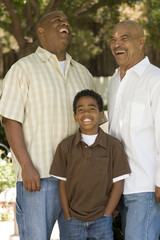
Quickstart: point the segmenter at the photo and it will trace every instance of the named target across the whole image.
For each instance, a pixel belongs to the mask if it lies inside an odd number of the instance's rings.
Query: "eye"
[[[89,111],[93,111],[97,110],[93,107],[89,109],[91,110]]]
[[[121,40],[122,41],[128,41],[128,37],[124,36],[126,37],[122,37]]]
[[[61,19],[59,18],[55,18],[53,19],[52,19],[51,23],[57,23],[61,21]]]
[[[111,38],[110,43],[115,43],[116,40],[113,38]]]
[[[83,108],[80,108],[76,111],[79,112],[83,112]]]
[[[60,22],[61,20],[62,19],[59,18],[55,19],[55,22]]]

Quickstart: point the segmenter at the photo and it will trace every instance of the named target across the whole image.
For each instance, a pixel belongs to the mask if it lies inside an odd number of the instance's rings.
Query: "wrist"
[[[112,215],[112,212],[110,211],[105,211],[104,214],[104,216],[108,216]]]

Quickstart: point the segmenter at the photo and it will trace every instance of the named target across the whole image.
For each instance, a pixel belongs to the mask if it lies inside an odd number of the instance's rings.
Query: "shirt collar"
[[[146,68],[147,68],[150,63],[150,62],[148,58],[149,57],[146,57],[134,66],[126,71],[126,73],[131,71],[135,71],[140,78],[143,74]],[[120,74],[120,68],[117,68],[115,72],[119,74]]]
[[[130,69],[127,71],[131,70],[135,71],[137,74],[138,75],[141,77],[143,74],[145,70],[148,66],[150,63],[149,59],[147,58],[149,57],[145,57],[145,58]]]
[[[98,135],[93,145],[92,146],[100,145],[105,148],[107,148],[107,142],[106,133],[99,127],[98,131]],[[81,143],[81,136],[80,129],[79,129],[76,134],[75,141],[75,143],[77,146],[80,141]]]
[[[46,61],[50,58],[52,58],[50,57],[54,58],[57,62],[58,60],[55,54],[53,54],[45,49],[39,46],[38,47],[36,51],[37,56],[41,59],[41,61],[45,62]],[[72,61],[71,62],[72,65],[73,63],[72,58],[67,52],[66,54],[66,62]]]

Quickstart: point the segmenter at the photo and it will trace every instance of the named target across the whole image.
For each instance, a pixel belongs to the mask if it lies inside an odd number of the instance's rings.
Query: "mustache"
[[[127,48],[121,47],[116,47],[112,50],[117,51],[127,51]]]

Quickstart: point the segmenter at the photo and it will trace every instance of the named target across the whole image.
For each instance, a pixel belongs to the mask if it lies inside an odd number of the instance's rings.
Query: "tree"
[[[150,59],[152,63],[160,67],[160,46],[159,42],[160,36],[160,30],[159,32],[160,26],[160,1],[158,0],[146,0],[145,3],[145,14],[147,17],[147,21],[145,27],[146,27],[147,35],[147,44],[150,54]]]
[[[74,58],[80,61],[87,61],[92,58],[103,52],[106,47],[106,41],[108,38],[111,29],[114,23],[118,22],[119,10],[118,12],[119,6],[123,1],[130,4],[137,1],[125,0],[127,1],[117,0],[76,0],[72,1],[68,0],[0,0],[0,26],[5,32],[6,41],[1,42],[2,49],[8,44],[8,48],[12,49],[13,40],[10,42],[9,36],[13,36],[16,42],[18,47],[16,52],[17,54],[17,59],[15,56],[15,60],[28,54],[32,52],[37,48],[38,44],[37,36],[36,32],[36,28],[38,20],[45,14],[51,11],[60,9],[64,11],[68,16],[70,21],[73,28],[73,36],[69,51]],[[5,68],[4,75],[10,66]]]

